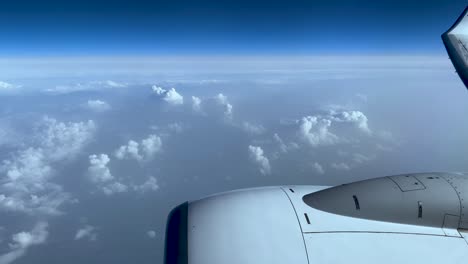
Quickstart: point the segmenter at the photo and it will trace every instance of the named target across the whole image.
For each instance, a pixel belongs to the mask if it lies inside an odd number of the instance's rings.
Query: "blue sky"
[[[440,34],[448,28],[467,5],[465,0],[437,1],[366,1],[333,0],[329,1],[218,1],[149,1],[145,0],[127,1],[10,1],[0,3],[0,56],[83,55],[169,55],[192,54],[200,55],[237,54],[345,54],[380,53],[429,54],[443,52],[440,42]]]

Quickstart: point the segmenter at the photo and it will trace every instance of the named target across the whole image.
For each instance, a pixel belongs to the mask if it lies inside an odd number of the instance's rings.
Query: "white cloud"
[[[220,104],[224,105],[228,103],[228,101],[227,96],[226,96],[221,93],[219,93],[215,98],[219,104]]]
[[[122,160],[122,159],[126,159],[131,158],[141,161],[143,158],[140,154],[140,145],[137,141],[130,140],[127,145],[122,146],[117,149],[115,153],[115,157]]]
[[[332,163],[330,166],[333,168],[337,170],[347,171],[351,170],[351,166],[346,163],[342,162],[340,163]]]
[[[319,174],[324,174],[325,172],[321,164],[317,163],[319,162],[315,162],[312,164],[312,168]]]
[[[93,111],[98,112],[102,112],[107,111],[111,109],[111,107],[107,102],[99,100],[88,100],[87,105],[88,108]]]
[[[40,133],[38,137],[40,144],[46,151],[48,156],[53,160],[69,159],[79,153],[79,152],[85,144],[89,143],[95,131],[95,123],[91,120],[84,122],[79,122],[75,123],[71,122],[66,123],[57,121],[56,119],[45,117],[39,127]]]
[[[89,156],[90,165],[88,169],[88,174],[91,182],[95,183],[102,192],[107,195],[111,195],[117,193],[127,192],[128,188],[125,184],[118,182],[112,174],[108,166],[110,159],[107,154],[103,154],[97,155],[94,154]]]
[[[147,137],[149,138],[144,139],[139,143],[135,141],[130,140],[127,145],[120,146],[115,152],[115,157],[121,160],[124,159],[134,159],[138,161],[147,161],[152,159],[156,153],[160,151],[162,147],[162,141],[160,137],[154,134],[152,134]]]
[[[264,175],[267,175],[271,173],[271,167],[268,158],[264,157],[264,152],[262,148],[258,146],[254,146],[250,145],[248,147],[250,159],[257,164],[260,168],[259,167],[260,172]]]
[[[301,119],[300,125],[300,132],[302,136],[309,144],[313,146],[326,145],[332,145],[338,142],[338,137],[334,134],[329,131],[332,121],[328,119],[322,118],[315,116],[308,116]]]
[[[93,81],[82,83],[75,83],[63,85],[58,85],[53,88],[49,88],[45,90],[44,91],[48,93],[57,94],[63,94],[81,91],[88,91],[106,89],[112,89],[125,87],[128,85],[127,84],[114,81],[110,80],[105,80],[107,81]]]
[[[15,91],[19,88],[21,88],[21,86],[2,81],[0,81],[0,93],[11,93]]]
[[[220,105],[222,105],[225,109],[224,108],[224,113],[226,117],[231,118],[232,116],[233,107],[232,104],[229,103],[227,96],[226,96],[221,93],[219,93],[215,98],[216,102]]]
[[[117,88],[126,87],[127,85],[127,84],[116,82],[111,80],[107,80],[103,82],[96,82],[98,83],[102,85],[102,86],[109,87]]]
[[[261,125],[254,124],[247,122],[243,122],[242,127],[243,130],[248,133],[254,135],[260,135],[264,133],[266,129]]]
[[[46,242],[48,235],[47,226],[49,225],[45,222],[38,222],[35,226],[29,233],[25,231],[17,233],[12,236],[12,243],[9,244],[10,251],[0,256],[0,264],[8,264],[12,263],[19,258],[25,255],[28,249],[32,246],[42,244]]]
[[[96,183],[101,183],[108,182],[114,179],[108,167],[108,163],[110,162],[110,159],[107,154],[94,155],[94,154],[89,156],[89,160],[90,164],[88,171],[91,181],[95,182]]]
[[[368,119],[366,115],[360,111],[343,111],[339,113],[333,113],[332,111],[332,118],[334,121],[343,122],[347,122],[355,124],[362,131],[370,134],[372,132],[371,131],[368,125]]]
[[[111,183],[106,185],[102,187],[102,191],[107,195],[112,195],[116,193],[121,193],[126,192],[128,191],[128,187],[124,184],[119,182],[113,182]]]
[[[168,91],[166,90],[161,87],[154,85],[152,87],[153,92],[157,94],[158,95],[163,95]]]
[[[52,164],[65,160],[69,160],[79,153],[84,146],[89,142],[92,137],[94,130],[94,124],[92,121],[75,123],[62,123],[50,118],[44,118],[37,128],[36,131],[34,147],[30,147],[20,150],[13,154],[11,158],[4,160],[0,166],[0,171],[4,176],[0,185],[0,209],[8,211],[17,211],[32,214],[60,214],[59,207],[70,199],[70,195],[62,190],[61,186],[51,181],[52,178],[57,175],[56,171],[52,168]]]
[[[155,85],[153,85],[152,88],[153,92],[159,96],[163,96],[163,100],[172,105],[181,105],[184,103],[183,96],[176,91],[175,88],[172,88],[168,90],[166,90],[161,87],[159,87]]]
[[[156,236],[156,232],[153,230],[148,230],[150,231],[146,231],[148,232],[146,233],[149,238],[154,239]]]
[[[202,99],[198,97],[194,96],[192,96],[192,109],[196,112],[201,112],[201,109]]]
[[[275,133],[273,137],[275,141],[276,142],[277,142],[279,147],[281,151],[281,152],[286,153],[292,150],[300,148],[298,144],[294,142],[289,142],[287,145],[280,136],[276,133]]]
[[[95,241],[97,239],[96,228],[90,225],[87,225],[82,228],[78,229],[75,235],[75,240],[87,239],[91,241]]]
[[[134,190],[143,192],[152,191],[157,191],[159,188],[159,186],[155,177],[150,176],[143,184],[133,186]]]
[[[166,95],[164,98],[164,100],[170,104],[175,105],[182,105],[184,101],[183,98],[183,96],[177,92],[174,88],[172,88],[168,91],[167,91]]]
[[[303,117],[298,123],[300,124],[299,134],[313,147],[329,145],[335,145],[335,144],[349,141],[349,131],[346,130],[347,135],[339,136],[337,133],[341,131],[332,132],[332,128],[338,123],[349,124],[358,128],[359,131],[367,135],[373,134],[368,125],[368,119],[361,111],[345,111],[337,112],[333,109],[329,115],[322,116],[320,115]]]

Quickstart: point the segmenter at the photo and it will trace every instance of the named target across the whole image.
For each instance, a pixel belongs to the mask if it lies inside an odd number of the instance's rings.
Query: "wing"
[[[465,85],[468,89],[468,6],[452,27],[446,32],[442,35],[442,39],[445,46],[448,54],[458,74]]]

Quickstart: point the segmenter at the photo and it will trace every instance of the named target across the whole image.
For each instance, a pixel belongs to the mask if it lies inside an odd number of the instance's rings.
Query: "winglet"
[[[451,28],[446,32],[442,35],[442,39],[445,46],[448,54],[459,76],[465,85],[468,90],[468,7],[467,7]]]

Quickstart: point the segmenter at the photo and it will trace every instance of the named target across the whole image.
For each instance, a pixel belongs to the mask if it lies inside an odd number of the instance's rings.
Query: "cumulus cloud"
[[[266,129],[261,125],[249,123],[250,122],[243,122],[242,127],[243,130],[247,133],[254,135],[260,135],[264,133]]]
[[[88,168],[88,174],[91,182],[95,183],[100,190],[107,195],[113,195],[111,194],[126,192],[128,189],[128,187],[122,183],[118,182],[112,174],[108,166],[110,159],[107,154],[103,154],[97,155],[94,154],[89,156],[89,160],[90,164]]]
[[[332,119],[339,122],[347,122],[355,124],[358,128],[364,132],[369,133],[371,133],[371,129],[370,131],[368,124],[368,119],[366,115],[360,111],[343,111],[339,113],[333,113],[332,111]]]
[[[93,111],[98,112],[103,112],[111,109],[111,107],[107,102],[99,100],[88,100],[87,105],[86,103],[87,108]]]
[[[117,149],[115,153],[115,157],[122,160],[123,159],[133,158],[139,161],[143,159],[139,152],[140,152],[140,145],[137,141],[130,140],[127,145],[122,146]]]
[[[116,181],[103,186],[102,187],[102,191],[107,195],[114,195],[112,194],[127,192],[128,190],[128,186],[120,182]]]
[[[153,230],[148,230],[150,231],[146,231],[148,232],[146,233],[149,238],[154,239],[156,236],[156,232]]]
[[[35,226],[30,232],[25,231],[14,234],[11,239],[13,243],[9,243],[9,247],[10,251],[0,256],[0,264],[8,264],[12,263],[19,258],[25,255],[30,247],[35,245],[39,245],[45,243],[49,234],[47,229],[48,225],[46,222],[38,222]]]
[[[157,95],[163,97],[163,100],[172,105],[182,105],[184,102],[183,96],[176,91],[174,87],[168,90],[166,90],[161,87],[154,85],[152,87],[153,92]]]
[[[37,126],[34,146],[28,147],[18,151],[11,156],[11,158],[4,160],[0,166],[0,172],[2,175],[0,187],[0,209],[10,211],[18,211],[33,214],[37,213],[44,214],[60,214],[59,207],[70,198],[69,194],[63,191],[62,187],[51,180],[56,174],[51,164],[61,161],[70,159],[77,155],[86,144],[91,140],[94,130],[94,125],[93,121],[73,123],[63,123],[51,118],[46,118]]]
[[[95,123],[91,120],[84,122],[67,122],[69,123],[60,122],[53,118],[45,117],[39,126],[39,134],[37,138],[40,140],[40,145],[45,149],[52,160],[68,159],[78,154],[82,147],[91,140],[96,128]]]
[[[90,225],[87,225],[77,230],[76,234],[74,239],[77,240],[87,239],[90,241],[95,241],[97,238],[96,228]]]
[[[89,160],[90,164],[88,171],[90,178],[93,182],[100,183],[102,183],[110,181],[114,179],[108,167],[108,163],[110,162],[110,159],[107,154],[103,154],[97,155],[94,154],[89,156]]]
[[[152,87],[153,92],[158,95],[164,95],[167,91],[161,87],[154,85]]]
[[[372,133],[368,125],[368,119],[361,111],[345,111],[337,112],[333,110],[329,115],[322,116],[320,115],[303,117],[298,123],[300,124],[299,133],[310,145],[316,147],[318,146],[333,145],[338,143],[347,141],[346,136],[341,137],[332,131],[332,127],[337,123],[351,124],[353,126],[357,127],[359,131],[369,135]]]
[[[298,144],[294,142],[289,142],[287,145],[280,136],[276,133],[275,133],[273,137],[275,142],[277,143],[281,151],[281,152],[286,153],[292,150],[300,148]]]
[[[192,109],[196,112],[201,112],[201,109],[202,99],[198,97],[194,96],[192,96]]]
[[[142,184],[133,186],[134,190],[142,192],[155,191],[159,190],[159,186],[156,178],[151,176]]]
[[[167,91],[166,95],[164,98],[164,100],[170,104],[175,105],[182,105],[183,103],[183,96],[177,92],[174,88],[172,88],[168,91]]]
[[[264,156],[264,152],[262,148],[258,146],[255,146],[249,145],[248,149],[249,151],[249,156],[251,160],[259,166],[259,169],[262,175],[267,175],[271,173],[271,169],[270,164],[268,158]]]
[[[148,138],[144,139],[139,143],[133,140],[130,140],[127,145],[124,145],[118,148],[115,152],[115,157],[120,160],[125,159],[134,159],[138,161],[147,161],[153,158],[155,154],[161,150],[162,146],[162,141],[160,137],[154,134],[148,136]]]
[[[316,116],[308,116],[301,119],[300,125],[300,132],[302,136],[309,144],[313,146],[326,145],[330,145],[334,144],[338,142],[338,138],[336,135],[329,131],[332,121],[328,119],[321,118]]]
[[[315,162],[312,164],[312,168],[316,171],[315,172],[319,174],[324,174],[325,172],[322,166],[322,165],[317,162]]]
[[[233,106],[229,102],[227,96],[226,96],[221,93],[219,93],[215,98],[216,102],[224,107],[224,112],[225,116],[229,118],[232,117]]]

